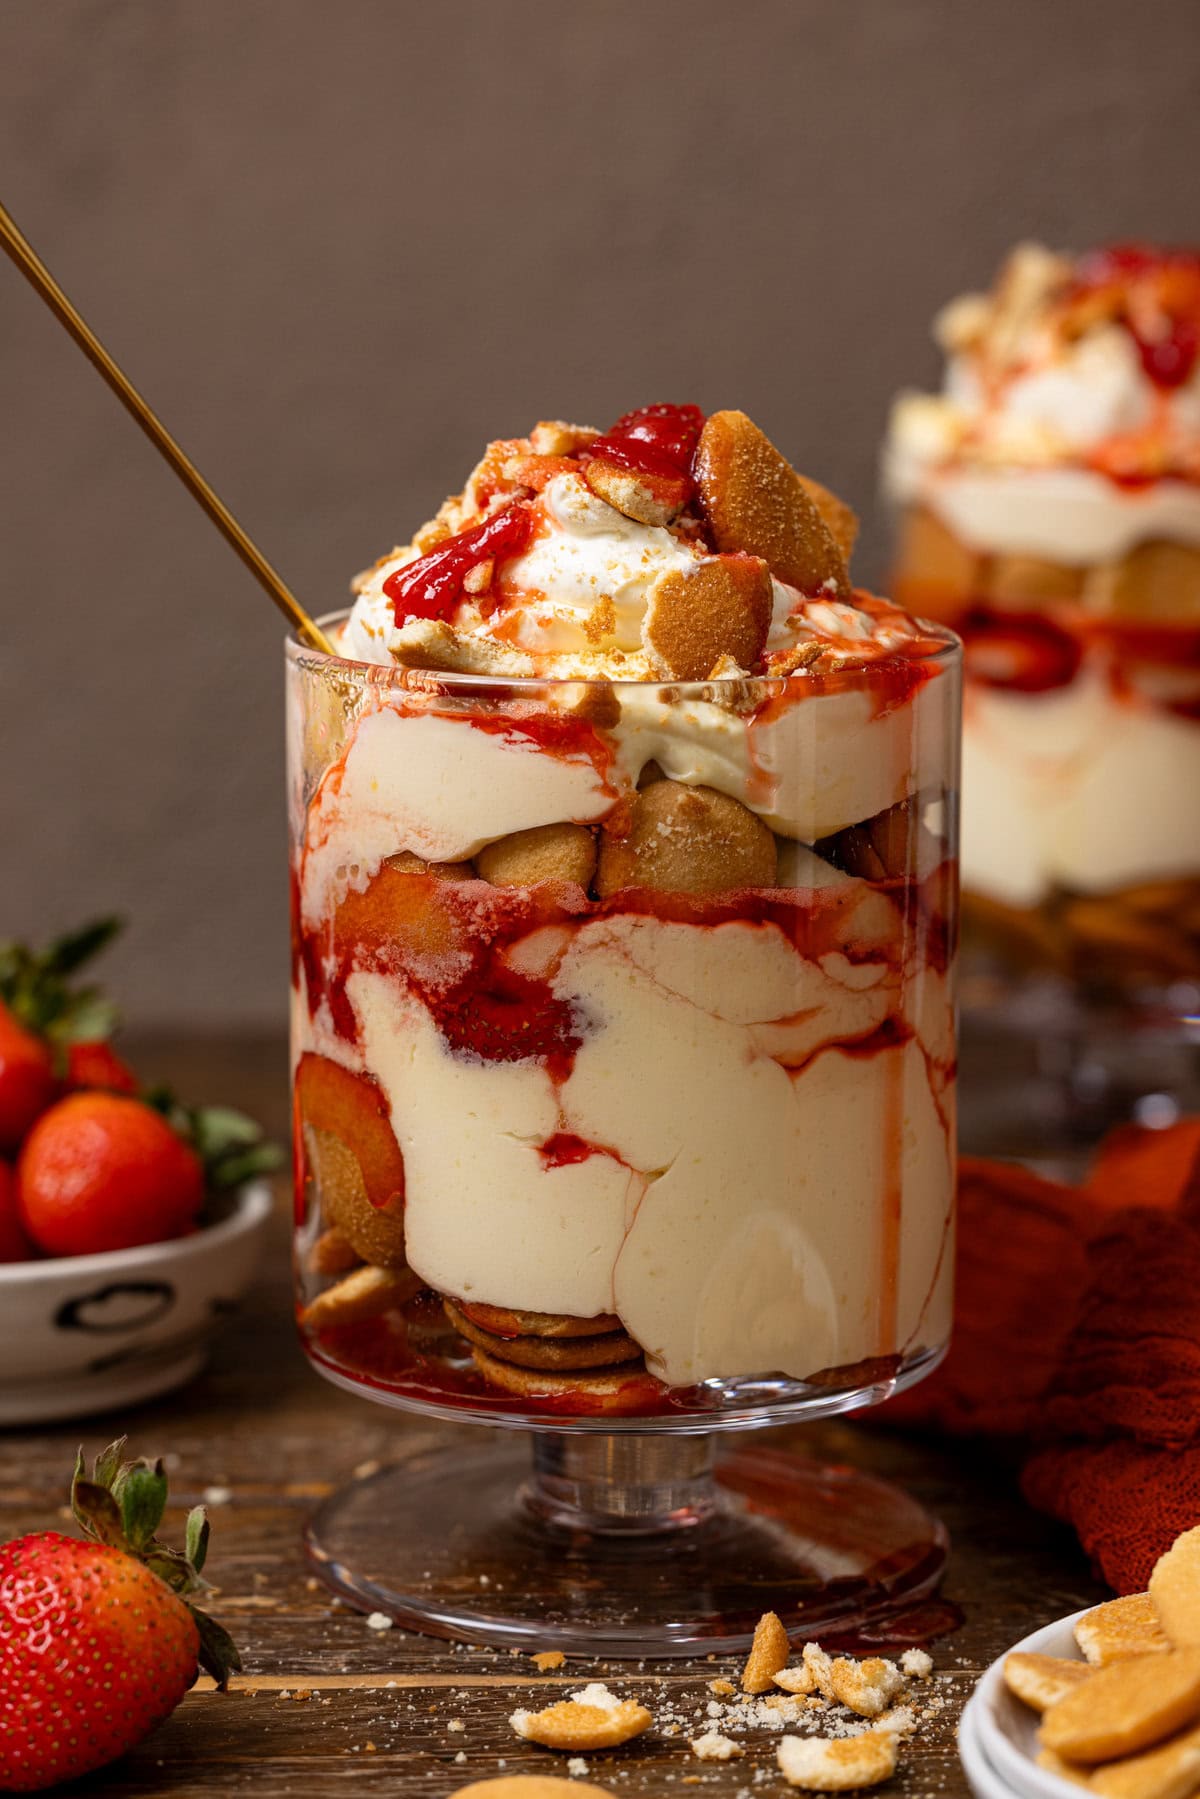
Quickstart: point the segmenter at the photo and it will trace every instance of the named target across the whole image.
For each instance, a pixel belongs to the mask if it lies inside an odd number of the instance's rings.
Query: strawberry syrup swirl
[[[964,673],[967,685],[1030,695],[1066,690],[1086,668],[1101,675],[1115,699],[1194,721],[1200,714],[1200,626],[1140,620],[1099,618],[1067,603],[1048,604],[1039,611],[1022,611],[993,605],[983,600],[967,600],[952,624],[964,643]],[[1173,670],[1191,691],[1170,693],[1156,691],[1155,676]]]
[[[536,1062],[559,1093],[560,1126],[537,1148],[546,1170],[606,1155],[630,1167],[613,1148],[585,1139],[569,1129],[561,1096],[583,1041],[604,1024],[555,990],[554,979],[577,932],[601,919],[639,918],[712,930],[731,924],[783,935],[807,961],[838,957],[852,968],[877,966],[891,996],[887,1016],[864,1034],[822,1037],[803,1053],[773,1058],[795,1078],[829,1050],[864,1061],[915,1040],[924,1056],[933,1100],[946,1132],[954,1066],[918,1041],[908,1016],[908,985],[927,968],[945,974],[953,952],[952,871],[947,864],[927,878],[814,889],[745,889],[704,897],[632,889],[599,901],[566,882],[502,890],[481,881],[448,882],[383,866],[362,894],[352,893],[316,929],[304,929],[295,894],[296,950],[310,1017],[321,1011],[354,1059],[360,1050],[357,1020],[346,996],[346,981],[358,971],[384,974],[428,1009],[450,1054],[486,1063]],[[509,1413],[648,1415],[702,1409],[707,1401],[693,1389],[670,1389],[640,1369],[627,1372],[615,1397],[594,1400],[582,1392],[522,1399],[494,1390],[464,1359],[462,1345],[427,1302],[419,1301],[390,1318],[324,1330],[312,1347],[314,1355],[363,1382],[409,1399]],[[894,1351],[902,1208],[899,1148],[905,1128],[900,1064],[892,1059],[886,1098],[887,1170],[881,1204],[878,1268],[880,1354],[894,1369],[902,1358]],[[550,928],[562,937],[548,976],[532,976],[513,967],[514,953],[532,934]],[[880,895],[894,908],[896,926],[887,940],[856,935],[855,912],[865,893]],[[636,1188],[645,1188],[645,1176],[629,1168]],[[775,1020],[784,1028],[806,1016]]]
[[[1076,266],[1074,283],[1063,304],[1068,318],[1100,307],[1110,313],[1125,328],[1136,346],[1146,378],[1161,390],[1178,389],[1192,377],[1200,350],[1200,252],[1176,250],[1158,250],[1142,244],[1122,244],[1103,249],[1083,257]]]

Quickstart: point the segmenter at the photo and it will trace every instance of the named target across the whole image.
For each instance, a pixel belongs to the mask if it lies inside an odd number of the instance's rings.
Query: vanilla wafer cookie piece
[[[856,1737],[838,1738],[785,1736],[777,1747],[777,1763],[789,1785],[819,1792],[835,1792],[871,1786],[886,1780],[895,1772],[897,1757],[897,1738],[889,1732],[870,1730]]]
[[[1200,1526],[1181,1534],[1159,1559],[1150,1577],[1149,1597],[1166,1636],[1176,1648],[1200,1647]]]
[[[860,1661],[839,1657],[833,1660],[830,1672],[830,1684],[834,1699],[864,1717],[878,1717],[902,1689],[904,1683],[899,1668],[891,1661],[878,1657],[870,1657]]]
[[[742,670],[754,670],[764,652],[771,623],[774,594],[768,565],[760,557],[740,554],[704,558],[688,570],[671,570],[659,576],[649,588],[641,639],[657,675],[688,681],[705,681],[725,661]]]
[[[787,1633],[777,1614],[770,1612],[763,1614],[756,1626],[749,1655],[742,1673],[741,1684],[744,1693],[759,1694],[769,1691],[777,1675],[786,1665],[790,1655],[790,1644]]]
[[[1111,1662],[1136,1656],[1168,1650],[1172,1645],[1160,1622],[1149,1593],[1121,1597],[1094,1608],[1078,1621],[1074,1630],[1076,1642],[1089,1663],[1100,1668]]]
[[[508,1720],[518,1736],[553,1749],[582,1752],[619,1746],[644,1732],[653,1722],[651,1711],[636,1701],[620,1699],[600,1683],[591,1683],[564,1700],[534,1713],[519,1708]]]
[[[1094,1669],[1087,1663],[1022,1652],[1012,1652],[1005,1659],[1003,1675],[1005,1685],[1018,1699],[1039,1713],[1044,1712],[1094,1673]]]
[[[366,1321],[404,1303],[421,1290],[423,1282],[410,1270],[363,1266],[348,1275],[334,1286],[319,1293],[300,1313],[300,1324],[309,1329],[324,1329]]]
[[[1112,1762],[1094,1770],[1088,1783],[1091,1789],[1109,1799],[1186,1799],[1200,1788],[1200,1729],[1192,1728],[1153,1750]]]
[[[809,595],[823,592],[849,597],[850,587],[845,561],[827,521],[795,470],[745,413],[729,409],[708,416],[694,456],[697,487],[716,547],[723,552],[743,552],[763,559],[775,577]]]
[[[1074,1762],[1091,1764],[1108,1761],[1149,1748],[1194,1722],[1200,1714],[1200,1650],[1187,1649],[1115,1662],[1095,1672],[1046,1711],[1040,1731],[1040,1744]]]

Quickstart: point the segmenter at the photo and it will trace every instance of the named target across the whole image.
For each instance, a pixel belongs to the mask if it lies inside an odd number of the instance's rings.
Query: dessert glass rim
[[[338,653],[332,655],[305,643],[291,630],[284,635],[287,660],[306,667],[339,666],[380,683],[399,678],[399,685],[408,685],[409,679],[423,688],[432,680],[452,688],[529,690],[534,693],[548,688],[577,686],[671,690],[723,689],[732,692],[749,685],[786,687],[793,683],[818,680],[848,685],[880,679],[900,665],[953,665],[963,654],[963,640],[942,622],[915,618],[924,636],[935,641],[936,647],[906,656],[890,656],[871,663],[850,664],[832,671],[800,669],[784,673],[766,671],[692,680],[671,677],[648,679],[623,678],[597,674],[547,674],[521,675],[497,672],[451,670],[387,663],[367,662]],[[353,607],[347,606],[318,616],[315,621],[326,633],[347,621]]]

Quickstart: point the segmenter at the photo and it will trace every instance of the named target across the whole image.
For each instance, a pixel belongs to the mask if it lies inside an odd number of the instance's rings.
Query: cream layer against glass
[[[673,685],[652,625],[664,578],[721,562],[698,525],[628,517],[568,469],[531,491],[532,540],[491,566],[483,605],[468,589],[443,618],[402,618],[385,585],[426,551],[421,539],[363,576],[340,646],[357,661],[561,682],[528,692],[534,712],[586,728],[565,736],[524,719],[520,702],[483,730],[477,710],[418,675],[365,694],[300,823],[299,911],[315,952],[299,973],[295,1049],[331,1058],[377,1082],[404,1161],[404,1258],[421,1282],[452,1301],[583,1320],[612,1316],[667,1386],[772,1372],[798,1379],[941,1344],[950,1326],[953,1069],[952,1009],[946,953],[913,896],[946,880],[944,784],[953,760],[953,713],[937,640],[833,575],[809,593],[765,570],[755,664],[720,657],[715,679]],[[590,900],[587,875],[544,883],[554,898],[505,920],[497,960],[572,1021],[570,1056],[487,1057],[450,1038],[440,1009],[515,890],[480,880],[491,847],[560,826],[587,827],[600,851]],[[608,877],[605,858],[650,796],[688,792],[734,800],[733,839],[757,859],[754,874],[639,897],[639,882]],[[400,971],[366,955],[342,956],[332,918],[371,890],[392,857],[455,872],[435,888],[448,928]],[[848,872],[811,848],[882,814],[897,821],[903,840],[891,889]],[[686,811],[665,809],[650,834],[670,851]],[[478,515],[470,484],[450,524]]]

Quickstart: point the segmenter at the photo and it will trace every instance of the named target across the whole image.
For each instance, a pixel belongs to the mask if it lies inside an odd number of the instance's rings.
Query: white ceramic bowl
[[[1015,1698],[1003,1683],[1003,1656],[985,1671],[964,1711],[959,1730],[960,1754],[973,1789],[981,1799],[1005,1799],[1004,1788],[1024,1799],[1079,1799],[1078,1786],[1036,1765],[1038,1715]],[[1012,1646],[1012,1650],[1082,1661],[1074,1636],[1074,1626],[1091,1606],[1045,1626]],[[985,1784],[989,1773],[995,1783],[990,1788]]]
[[[244,1292],[259,1264],[272,1209],[271,1191],[265,1182],[251,1182],[237,1192],[229,1215],[188,1237],[129,1250],[0,1265],[0,1425],[31,1424],[105,1411],[160,1395],[193,1377],[205,1363],[210,1332]]]

